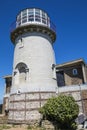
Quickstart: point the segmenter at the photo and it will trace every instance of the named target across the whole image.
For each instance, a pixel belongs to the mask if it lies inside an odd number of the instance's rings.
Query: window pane
[[[28,12],[28,21],[34,21],[34,13],[33,9],[29,9]]]
[[[35,16],[35,21],[36,21],[40,22],[41,20],[40,16],[36,15]]]
[[[40,10],[39,9],[35,9],[35,14],[40,16]]]
[[[23,16],[25,17],[22,17],[22,19],[27,19],[27,16]]]
[[[46,15],[43,11],[42,14],[42,23],[46,24]]]
[[[27,10],[25,10],[22,12],[22,16],[28,15],[27,14]]]
[[[17,17],[17,25],[20,25],[21,23],[21,12]]]
[[[28,15],[28,21],[34,21],[34,15],[30,15],[29,17]]]
[[[42,23],[46,24],[46,19],[44,18],[42,18]]]
[[[28,12],[28,17],[30,15],[34,15],[34,12]]]
[[[17,17],[17,20],[21,18],[21,14],[20,13]]]
[[[21,25],[21,21],[17,21],[17,26]]]
[[[73,75],[77,75],[78,73],[77,69],[73,69]]]
[[[29,9],[28,11],[28,15],[34,15],[34,10],[33,9]]]
[[[22,23],[28,22],[27,21],[27,19],[22,19]]]
[[[28,9],[28,12],[33,12],[33,9]]]
[[[35,21],[41,22],[39,21],[41,21],[40,14],[40,10],[39,9],[35,9]]]

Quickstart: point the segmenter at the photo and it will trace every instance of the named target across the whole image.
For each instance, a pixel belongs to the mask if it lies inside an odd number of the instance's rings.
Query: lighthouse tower
[[[56,38],[55,27],[52,23],[47,13],[40,9],[36,8],[31,8],[20,11],[16,18],[15,27],[13,28],[12,26],[11,35],[11,40],[15,46],[14,53],[13,71],[12,78],[12,85],[9,102],[9,122],[18,123],[23,123],[30,122],[33,120],[39,120],[41,115],[38,111],[38,109],[42,106],[43,106],[47,99],[54,95],[56,91],[57,86],[55,68],[55,58],[53,48],[53,44]]]

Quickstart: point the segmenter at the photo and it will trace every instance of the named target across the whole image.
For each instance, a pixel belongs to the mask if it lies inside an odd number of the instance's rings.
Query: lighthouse
[[[42,117],[41,116],[39,112],[39,108],[43,106],[47,100],[49,98],[54,95],[55,95],[57,87],[56,75],[55,68],[55,56],[53,48],[53,43],[55,42],[56,38],[56,33],[54,24],[52,23],[48,14],[44,11],[40,9],[36,8],[28,8],[30,9],[25,9],[19,12],[19,14],[17,15],[15,23],[11,25],[11,30],[10,34],[11,40],[14,45],[14,54],[13,67],[12,80],[12,84],[10,96],[9,101],[9,122],[16,123],[28,123],[32,121],[33,120],[38,120]]]

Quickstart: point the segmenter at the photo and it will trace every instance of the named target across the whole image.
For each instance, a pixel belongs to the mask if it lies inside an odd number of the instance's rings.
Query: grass
[[[20,126],[17,126],[13,125],[9,126],[6,124],[1,124],[0,126],[0,130],[7,130],[5,129],[9,130],[8,129],[10,130],[12,128],[16,128]],[[23,129],[26,130],[48,130],[46,128],[40,127],[33,127],[29,125]],[[21,125],[21,127],[22,127],[22,126]]]
[[[1,124],[0,126],[0,130],[5,130],[3,129],[7,130],[5,129],[9,130],[8,129],[10,130],[10,128],[14,128],[18,127],[14,125],[10,126],[9,126],[5,124]],[[23,129],[28,130],[47,130],[45,128],[39,127],[33,127],[29,125],[25,128]]]
[[[29,126],[28,125],[27,130],[47,130],[45,128],[37,127],[33,127]]]
[[[4,124],[2,125],[0,125],[0,130],[6,129],[10,129],[11,127]]]

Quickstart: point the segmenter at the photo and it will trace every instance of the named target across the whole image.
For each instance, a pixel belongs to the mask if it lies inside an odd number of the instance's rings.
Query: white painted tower
[[[16,24],[15,28],[12,28],[11,33],[11,40],[13,43],[15,47],[14,52],[13,73],[12,80],[12,87],[10,96],[9,115],[9,122],[20,123],[28,123],[32,121],[33,120],[39,120],[40,118],[40,114],[37,110],[44,104],[48,98],[55,94],[57,87],[56,77],[55,68],[55,58],[53,48],[53,42],[54,42],[56,38],[55,27],[52,23],[47,13],[40,9],[34,8],[29,8],[31,9],[27,9],[23,10],[17,15],[15,24]]]

